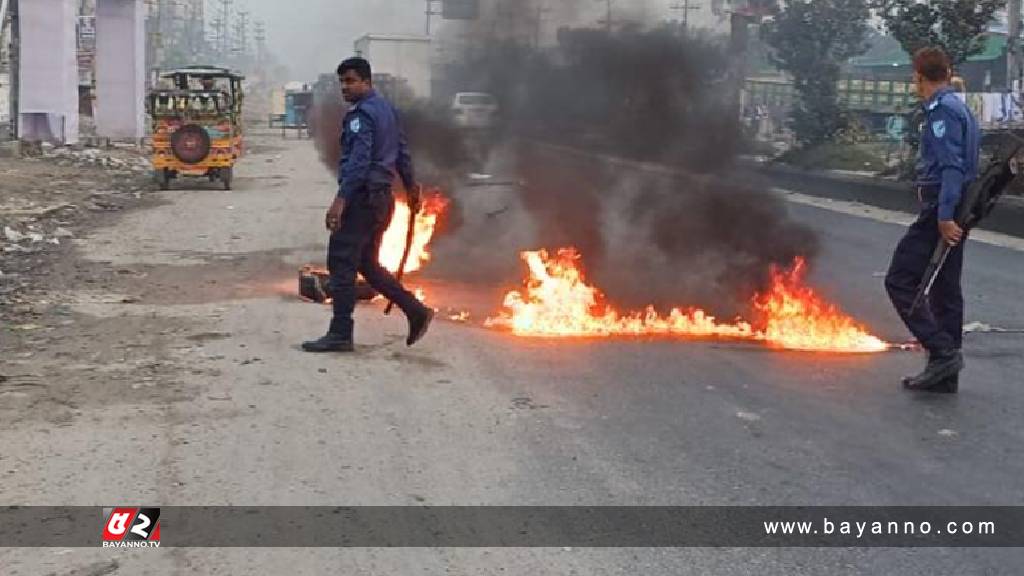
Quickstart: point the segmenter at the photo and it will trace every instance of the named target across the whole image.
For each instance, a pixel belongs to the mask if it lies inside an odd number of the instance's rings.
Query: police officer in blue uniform
[[[961,351],[964,306],[961,286],[965,233],[954,220],[967,186],[978,176],[980,130],[971,112],[950,86],[951,66],[947,55],[939,48],[923,48],[913,56],[914,80],[923,103],[925,116],[921,134],[920,157],[917,168],[917,189],[921,207],[918,217],[896,248],[885,282],[890,299],[906,325],[928,353],[928,363],[922,373],[902,380],[907,389],[954,393],[958,390],[958,375],[965,364]],[[933,286],[927,306],[921,305],[911,313],[911,307],[931,257],[940,239],[953,247]]]
[[[420,187],[416,184],[410,155],[396,109],[373,89],[370,63],[361,58],[351,58],[342,62],[337,69],[344,99],[352,105],[343,122],[342,155],[339,167],[339,191],[326,216],[326,226],[331,233],[328,255],[329,282],[333,306],[333,317],[327,334],[319,339],[303,343],[303,349],[309,352],[349,352],[354,349],[352,316],[356,301],[357,272],[375,289],[401,309],[409,322],[407,345],[412,346],[425,335],[434,313],[401,285],[379,262],[379,253],[383,236],[394,214],[392,184],[397,172],[407,192],[411,209],[418,211],[420,204]]]

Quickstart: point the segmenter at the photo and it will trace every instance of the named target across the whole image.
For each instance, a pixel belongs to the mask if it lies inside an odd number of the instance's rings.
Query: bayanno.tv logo
[[[117,507],[115,508],[103,508],[104,518],[103,539],[102,546],[113,548],[148,548],[160,546],[160,508],[149,508]]]

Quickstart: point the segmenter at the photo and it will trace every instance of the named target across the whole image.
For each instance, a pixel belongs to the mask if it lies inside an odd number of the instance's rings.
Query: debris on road
[[[735,416],[740,419],[745,421],[752,422],[761,421],[761,416],[755,413],[742,411],[738,411]]]
[[[1024,333],[1024,329],[1012,329],[994,326],[977,321],[973,321],[964,325],[963,330],[964,333]]]
[[[103,149],[93,148],[57,147],[45,145],[23,157],[0,158],[0,177],[3,181],[3,193],[0,199],[0,267],[5,273],[0,283],[0,319],[9,325],[25,324],[27,310],[34,302],[45,299],[47,292],[54,289],[52,278],[68,275],[53,275],[53,269],[70,245],[83,243],[75,238],[98,224],[103,214],[137,204],[142,197],[139,191],[151,188],[147,161],[135,145]]]

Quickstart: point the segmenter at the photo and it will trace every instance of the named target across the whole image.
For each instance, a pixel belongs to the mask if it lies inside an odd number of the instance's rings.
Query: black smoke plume
[[[491,92],[501,102],[503,118],[498,137],[509,141],[517,178],[523,182],[519,198],[534,227],[536,237],[513,245],[503,236],[500,246],[479,250],[488,238],[466,238],[467,254],[572,246],[580,250],[589,278],[617,304],[634,307],[652,303],[660,307],[687,304],[708,308],[723,316],[744,312],[753,293],[766,287],[771,265],[788,266],[799,255],[812,262],[819,248],[815,232],[789,217],[784,201],[769,192],[746,185],[733,178],[735,155],[743,143],[738,122],[738,106],[731,90],[732,64],[726,42],[709,36],[687,34],[672,25],[653,30],[627,29],[613,33],[590,29],[560,31],[558,49],[543,53],[515,43],[497,43],[484,47],[452,74],[459,89]],[[484,266],[469,266],[463,253],[458,269],[471,268],[477,275]],[[444,267],[446,258],[438,258],[435,265]],[[448,246],[443,254],[458,254]]]
[[[554,49],[539,50],[511,42],[488,42],[476,47],[440,78],[441,92],[480,91],[496,95],[501,107],[500,126],[488,137],[495,150],[483,171],[521,183],[507,203],[496,189],[450,187],[468,224],[438,239],[428,274],[441,279],[502,283],[521,278],[523,271],[515,256],[521,250],[570,246],[580,249],[589,278],[617,304],[634,307],[652,303],[662,308],[677,305],[701,306],[723,316],[744,312],[753,293],[765,287],[771,265],[788,266],[797,255],[813,263],[819,244],[812,229],[791,219],[782,200],[768,191],[740,183],[734,176],[734,159],[742,143],[732,79],[733,67],[725,40],[667,25],[651,31],[629,28],[610,33],[594,29],[561,30]],[[406,113],[407,128],[418,164],[453,182],[474,166],[461,132],[452,128],[445,115]],[[317,145],[330,169],[334,170],[332,143]],[[341,125],[332,116],[326,122]]]

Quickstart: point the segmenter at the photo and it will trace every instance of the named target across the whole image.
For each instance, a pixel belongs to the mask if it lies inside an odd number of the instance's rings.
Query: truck
[[[399,92],[387,95],[398,102],[406,98],[419,99],[431,99],[431,54],[432,50],[431,39],[426,36],[379,34],[366,34],[355,41],[355,53],[368,60],[373,70],[375,83],[385,92]]]

